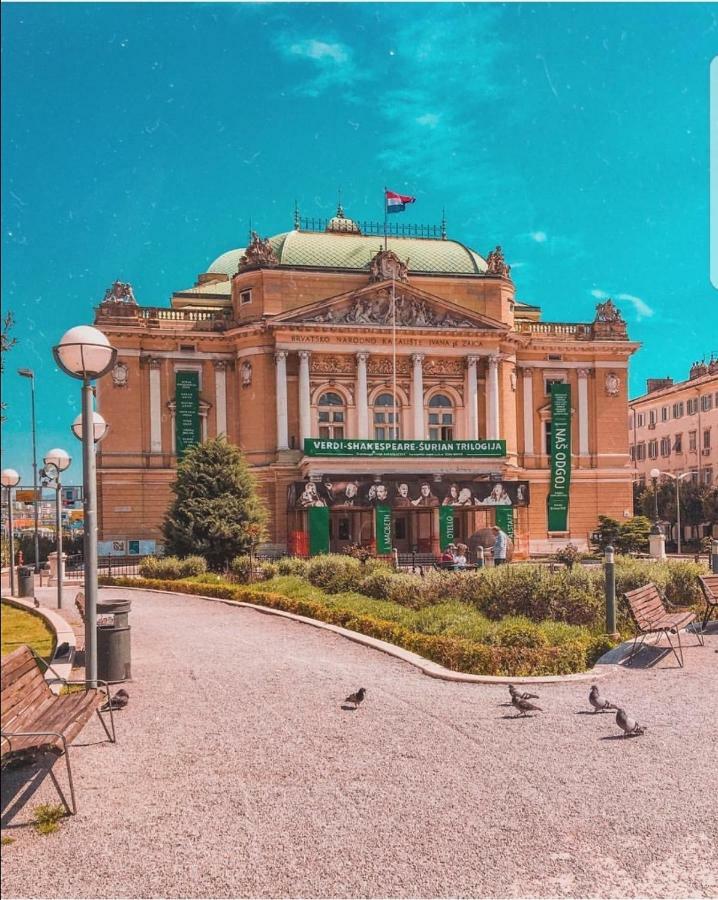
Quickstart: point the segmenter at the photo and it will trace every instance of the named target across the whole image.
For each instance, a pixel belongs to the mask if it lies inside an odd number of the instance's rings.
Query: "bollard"
[[[605,586],[606,622],[606,633],[613,636],[616,635],[616,601],[615,578],[615,569],[614,548],[610,545],[606,547],[604,568]]]
[[[478,568],[483,568],[485,564],[485,551],[483,546],[479,546],[477,549],[477,564]]]
[[[711,547],[711,569],[714,574],[718,575],[718,540],[713,540]]]
[[[395,546],[392,551],[394,570],[399,572],[399,557],[398,550]]]

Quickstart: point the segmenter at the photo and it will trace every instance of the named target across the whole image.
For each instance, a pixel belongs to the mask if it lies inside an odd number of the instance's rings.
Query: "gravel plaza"
[[[613,667],[600,681],[601,692],[649,727],[643,737],[622,738],[612,715],[590,712],[587,682],[534,685],[543,713],[515,719],[505,685],[457,684],[426,677],[412,666],[328,632],[259,612],[190,597],[110,589],[100,595],[132,597],[133,669],[129,706],[117,714],[118,744],[107,744],[96,719],[76,739],[73,761],[79,809],[76,817],[63,819],[56,835],[39,836],[29,824],[39,802],[58,802],[50,780],[33,777],[33,767],[9,771],[3,779],[3,834],[15,840],[3,849],[4,897],[709,897],[718,894],[718,815],[716,806],[715,625],[702,649],[687,635],[684,670],[667,654],[651,666]],[[361,685],[368,691],[357,711],[342,710],[342,700]],[[43,603],[52,604],[51,591],[39,590]],[[65,773],[60,762],[55,768],[63,786]]]

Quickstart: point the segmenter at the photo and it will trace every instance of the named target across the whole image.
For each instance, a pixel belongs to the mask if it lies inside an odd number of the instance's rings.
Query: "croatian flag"
[[[416,199],[415,197],[402,195],[385,189],[386,211],[388,213],[396,213],[404,211],[406,205],[414,203]]]

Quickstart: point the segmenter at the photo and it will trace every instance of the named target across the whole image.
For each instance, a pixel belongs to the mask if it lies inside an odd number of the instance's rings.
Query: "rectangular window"
[[[711,445],[711,430],[712,429],[708,428],[703,431],[703,449],[710,449]]]
[[[704,484],[709,485],[713,484],[713,470],[712,466],[706,466],[703,470],[703,480]]]
[[[682,433],[674,435],[674,445],[673,449],[675,453],[682,453]]]
[[[670,409],[667,405],[661,408],[661,421],[664,422],[668,421],[670,416]]]
[[[251,290],[246,290],[241,292],[240,293],[240,305],[249,305],[252,301],[252,294]]]
[[[645,419],[644,413],[638,413],[636,419],[637,427],[641,429],[644,425]]]
[[[655,439],[653,439],[648,442],[648,455],[649,459],[656,459],[658,455],[658,441]]]
[[[550,457],[551,451],[551,421],[543,422],[544,432],[544,442],[545,454]]]
[[[705,412],[712,409],[713,402],[713,398],[711,394],[701,396],[701,410]]]
[[[636,458],[636,449],[634,445],[631,445],[629,449],[630,453],[630,458],[632,462],[634,462]]]
[[[681,401],[673,404],[673,419],[681,418],[684,414],[684,405],[683,401]]]
[[[689,398],[686,403],[686,410],[688,415],[694,415],[698,410],[698,398]]]
[[[698,472],[697,470],[691,470],[690,481],[693,484],[697,484],[699,479]]]
[[[554,377],[545,378],[544,385],[545,383],[545,393],[546,395],[550,394],[550,388],[552,384],[563,384],[566,380],[564,376]]]
[[[652,408],[649,412],[649,427],[651,426],[655,426],[657,418],[656,415],[656,410]]]
[[[636,456],[637,460],[645,460],[646,456],[646,446],[643,442],[636,445]]]
[[[661,438],[660,444],[660,448],[661,456],[666,457],[670,455],[671,448],[671,444],[670,437]]]
[[[688,435],[689,439],[689,451],[697,451],[697,433],[694,429],[693,431],[689,431]]]
[[[429,439],[436,441],[453,441],[453,413],[435,412],[431,412],[428,417],[429,425]]]

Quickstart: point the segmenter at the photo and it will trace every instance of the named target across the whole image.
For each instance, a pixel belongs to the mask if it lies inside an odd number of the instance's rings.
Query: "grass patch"
[[[55,636],[42,618],[30,611],[19,609],[3,601],[2,606],[1,641],[1,654],[5,655],[13,651],[23,644],[28,644],[37,654],[46,659],[51,660],[55,645]]]
[[[15,839],[12,837],[3,835],[0,840],[0,844],[3,846],[7,846],[13,843],[14,843]]]
[[[33,825],[35,829],[39,834],[46,835],[56,832],[59,828],[59,822],[65,815],[65,807],[59,804],[42,804],[34,809]]]

